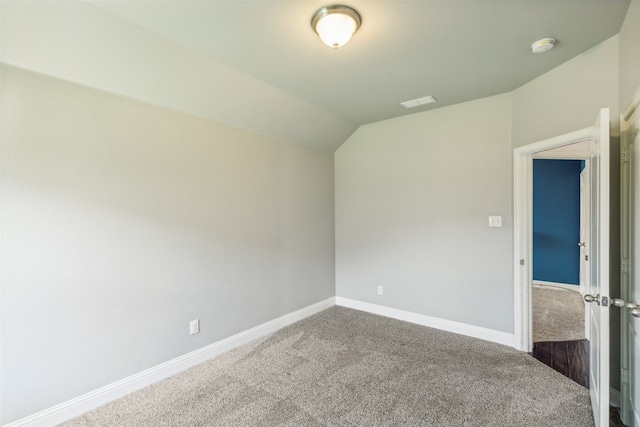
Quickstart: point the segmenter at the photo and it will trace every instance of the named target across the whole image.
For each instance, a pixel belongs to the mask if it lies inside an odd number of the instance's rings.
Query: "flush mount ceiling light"
[[[355,32],[359,29],[361,22],[361,17],[357,11],[347,6],[339,5],[329,5],[321,8],[312,16],[311,26],[325,44],[335,49],[342,46],[347,43]]]
[[[553,38],[544,38],[542,39],[537,41],[532,44],[531,47],[533,53],[541,53],[546,52],[550,50],[554,47],[556,40]]]

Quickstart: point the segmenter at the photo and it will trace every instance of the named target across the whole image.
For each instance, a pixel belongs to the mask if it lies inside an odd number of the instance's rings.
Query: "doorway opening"
[[[596,427],[609,425],[609,379],[609,332],[610,214],[610,109],[604,108],[598,112],[594,126],[514,149],[514,339],[516,348],[530,353],[533,347],[531,314],[532,294],[531,290],[532,274],[532,168],[534,154],[586,141],[590,148],[590,190],[591,200],[589,204],[591,226],[589,231],[590,241],[589,259],[590,271],[588,294],[584,296],[589,314],[589,393]]]
[[[591,129],[586,129],[526,146],[516,151],[514,161],[517,169],[515,178],[516,186],[515,192],[516,200],[516,230],[521,229],[520,233],[516,232],[516,248],[520,247],[521,254],[514,269],[516,273],[516,283],[523,283],[515,293],[516,326],[515,335],[520,349],[527,352],[533,352],[534,334],[534,294],[539,294],[552,292],[575,291],[583,293],[588,289],[589,271],[588,261],[589,199],[589,161],[591,153]],[[534,161],[544,161],[571,160],[584,163],[584,167],[580,166],[579,176],[576,180],[583,180],[587,184],[584,193],[578,189],[580,201],[578,228],[574,244],[578,254],[575,267],[578,273],[578,286],[572,287],[570,282],[576,282],[566,278],[566,272],[559,273],[551,268],[535,270],[539,277],[533,274],[536,267],[534,259],[534,242],[541,242],[542,252],[558,243],[559,236],[539,235],[537,240],[534,234],[534,209],[541,206],[534,206]],[[556,336],[548,340],[543,336],[535,338],[539,341],[560,341],[563,336]],[[579,338],[588,338],[586,326],[582,326]],[[584,318],[577,321],[581,325],[588,325]],[[544,292],[537,292],[539,288]]]
[[[583,299],[588,278],[588,231],[590,227],[588,213],[588,183],[590,146],[585,141],[534,154],[532,174],[532,278],[531,289],[532,301],[531,316],[533,349],[531,354],[538,360],[587,388],[589,384],[589,364],[588,345],[585,327],[585,303]]]

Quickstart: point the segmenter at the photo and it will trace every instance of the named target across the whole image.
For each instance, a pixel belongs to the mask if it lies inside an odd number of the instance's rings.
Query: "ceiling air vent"
[[[438,101],[432,96],[428,96],[420,98],[403,102],[401,104],[403,107],[408,109],[436,102]]]

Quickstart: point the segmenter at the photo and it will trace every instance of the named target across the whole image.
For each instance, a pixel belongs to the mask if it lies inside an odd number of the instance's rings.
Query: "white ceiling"
[[[553,0],[506,0],[374,1],[355,0],[343,2],[357,9],[362,17],[362,26],[347,45],[337,50],[330,49],[320,41],[310,27],[310,20],[315,10],[328,3],[317,1],[97,1],[93,3],[106,11],[181,44],[204,53],[219,61],[300,98],[322,109],[359,125],[511,91],[618,33],[629,4],[629,0]],[[530,50],[531,43],[543,37],[555,37],[558,45],[548,53],[535,55]],[[432,94],[439,103],[407,110],[400,106],[400,102]]]
[[[630,0],[351,0],[344,2],[361,12],[362,27],[347,45],[335,51],[322,43],[310,27],[312,14],[327,3],[314,0],[146,0],[16,1],[0,0],[0,62],[7,64],[269,136],[322,150],[335,151],[360,125],[512,91],[544,73],[619,33]],[[529,50],[532,42],[544,37],[555,37],[559,42],[551,52],[535,55]],[[399,103],[432,94],[439,102],[407,110]]]

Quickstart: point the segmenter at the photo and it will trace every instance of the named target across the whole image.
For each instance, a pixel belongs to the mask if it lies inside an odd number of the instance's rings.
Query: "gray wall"
[[[513,104],[512,139],[514,148],[557,136],[593,125],[598,111],[605,107],[611,108],[611,117],[615,119],[619,116],[618,99],[618,36],[615,36],[513,91]],[[612,129],[616,135],[618,129]]]
[[[2,330],[2,417],[0,424],[21,418],[334,295],[334,174],[332,154],[234,128],[8,66],[1,67],[2,194]],[[188,329],[190,319],[201,320],[201,333],[190,337]]]
[[[619,66],[620,83],[619,98],[621,111],[626,106],[640,86],[640,46],[640,1],[634,0],[630,4],[624,23],[619,34],[620,56],[620,68]]]
[[[336,186],[336,295],[343,297],[506,332],[513,332],[512,233],[512,153],[510,137],[511,95],[507,94],[362,126],[335,152]],[[503,228],[488,228],[488,215],[503,215]],[[384,296],[377,296],[376,285],[384,285]]]

